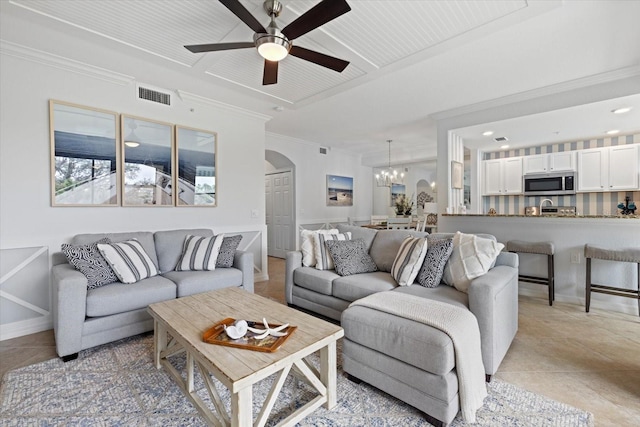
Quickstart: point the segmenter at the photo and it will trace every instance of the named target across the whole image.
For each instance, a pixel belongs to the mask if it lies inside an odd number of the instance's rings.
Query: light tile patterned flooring
[[[640,426],[640,316],[628,315],[594,309],[588,314],[584,312],[584,307],[556,302],[553,307],[549,307],[545,298],[520,297],[519,308],[519,331],[506,357],[502,363],[496,377],[523,388],[594,413],[597,426]],[[8,370],[50,359],[56,357],[53,331],[47,331],[0,342],[0,374],[4,375]],[[284,303],[284,260],[269,257],[269,281],[256,283],[255,288],[256,293]]]

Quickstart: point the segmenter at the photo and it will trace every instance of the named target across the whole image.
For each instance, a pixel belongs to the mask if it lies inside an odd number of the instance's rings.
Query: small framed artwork
[[[406,186],[403,184],[392,184],[391,187],[391,204],[392,208],[396,204],[397,200],[400,196],[402,196],[406,195]]]
[[[463,165],[461,162],[453,161],[451,163],[451,189],[463,189]]]
[[[176,155],[177,177],[177,206],[215,207],[217,203],[216,190],[217,192],[216,155],[217,135],[213,132],[180,126],[176,126]]]
[[[353,206],[353,177],[348,177],[333,175],[326,175],[326,200],[327,206]]]

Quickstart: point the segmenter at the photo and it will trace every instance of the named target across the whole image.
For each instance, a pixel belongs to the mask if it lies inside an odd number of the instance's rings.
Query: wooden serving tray
[[[203,341],[212,344],[263,352],[275,352],[292,334],[298,328],[295,326],[290,326],[286,328],[287,335],[280,337],[268,336],[263,339],[255,339],[256,334],[250,331],[243,337],[239,339],[230,339],[224,330],[224,325],[231,326],[237,320],[233,318],[226,318],[217,323],[203,333]],[[264,329],[263,323],[256,321],[254,326],[248,321],[249,325],[253,327]],[[275,328],[282,325],[278,324],[269,324],[270,327]]]

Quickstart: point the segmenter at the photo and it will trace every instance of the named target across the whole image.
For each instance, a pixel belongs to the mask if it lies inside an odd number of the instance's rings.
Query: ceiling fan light
[[[261,34],[255,41],[259,54],[265,59],[271,61],[279,61],[283,59],[288,55],[291,45],[291,43],[285,38],[278,35],[266,34]]]

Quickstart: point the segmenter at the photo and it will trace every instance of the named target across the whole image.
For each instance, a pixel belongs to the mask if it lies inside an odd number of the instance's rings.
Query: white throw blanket
[[[446,333],[452,340],[455,352],[455,361],[459,387],[460,404],[463,420],[471,423],[475,422],[476,412],[483,405],[483,401],[487,394],[484,367],[482,359],[480,335],[476,317],[469,311],[446,303],[431,300],[397,292],[379,292],[353,302],[350,306],[363,306],[429,325]]]

